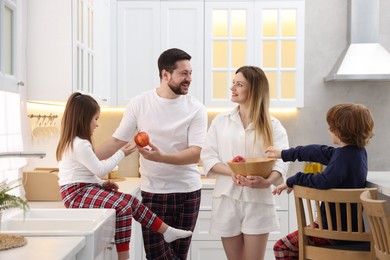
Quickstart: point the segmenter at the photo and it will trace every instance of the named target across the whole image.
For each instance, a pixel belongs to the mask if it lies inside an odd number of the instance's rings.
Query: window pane
[[[246,58],[245,60],[246,54],[246,42],[242,41],[236,41],[232,42],[232,48],[231,52],[232,62],[232,67],[234,68],[238,68],[246,64]]]
[[[214,10],[213,13],[213,37],[227,37],[228,33],[228,11],[226,10]]]
[[[244,10],[232,10],[231,13],[231,19],[232,33],[232,37],[246,37],[246,11]]]
[[[213,61],[214,64],[213,65],[214,68],[227,68],[228,66],[228,60],[227,62],[228,56],[228,46],[226,41],[223,42],[219,41],[214,41],[213,52],[214,52]]]
[[[277,66],[277,57],[278,59],[277,50],[277,42],[275,41],[263,41],[263,54],[262,61],[263,67],[270,68],[276,68]]]
[[[89,63],[88,66],[89,70],[88,68],[88,91],[89,93],[93,93],[93,58],[94,58],[92,54],[90,53],[87,55],[89,56],[88,63]]]
[[[280,14],[281,16],[281,31],[282,31],[281,35],[285,37],[292,37],[296,36],[296,10],[282,10]]]
[[[14,73],[14,50],[13,46],[14,38],[14,26],[13,19],[14,15],[13,10],[7,7],[5,7],[4,12],[4,35],[5,39],[4,44],[5,64],[4,63],[5,67],[4,70],[5,74],[13,75]]]
[[[283,40],[281,49],[282,55],[282,67],[285,68],[291,68],[296,67],[296,42],[294,41],[284,41]]]
[[[263,36],[266,37],[276,37],[278,33],[277,25],[278,15],[277,10],[263,10],[262,14],[263,14],[262,22],[263,22],[262,26],[263,32]]]
[[[282,72],[281,79],[281,98],[284,99],[295,99],[295,88],[296,90],[295,81],[295,72]]]
[[[77,90],[81,91],[85,90],[83,88],[83,75],[84,59],[83,55],[84,55],[82,48],[79,47],[81,46],[77,46],[77,67],[76,71],[77,75]]]
[[[277,93],[277,73],[275,72],[265,72],[267,78],[269,83],[270,99],[276,99],[278,98]]]
[[[214,72],[213,75],[213,98],[218,99],[226,99],[227,97],[228,76],[227,72]]]
[[[83,32],[82,28],[83,22],[83,1],[81,0],[76,0],[76,21],[76,31],[77,41],[82,42],[83,40]]]
[[[93,16],[94,14],[92,9],[90,8],[88,8],[88,40],[88,47],[92,49],[93,49],[93,21],[94,17]]]

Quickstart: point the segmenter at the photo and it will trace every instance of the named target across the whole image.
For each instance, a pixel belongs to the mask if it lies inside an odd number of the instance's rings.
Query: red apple
[[[147,146],[149,143],[149,137],[147,133],[142,131],[138,132],[134,137],[134,140],[137,145],[143,147]]]
[[[246,161],[244,157],[239,155],[235,156],[232,160],[232,162],[242,163]]]

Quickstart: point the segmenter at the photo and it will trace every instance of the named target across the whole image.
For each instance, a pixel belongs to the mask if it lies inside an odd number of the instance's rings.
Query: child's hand
[[[127,144],[122,147],[121,146],[121,150],[124,152],[125,156],[127,156],[133,152],[134,152],[134,151],[136,148],[137,147],[136,144],[127,143]]]
[[[284,181],[284,183],[278,186],[274,189],[272,193],[275,195],[277,195],[275,194],[279,195],[281,194],[283,190],[287,190],[287,194],[292,193],[290,192],[294,189],[293,188],[288,187],[286,183]]]
[[[113,182],[109,181],[111,180],[108,180],[104,181],[104,182],[102,186],[104,186],[102,187],[108,190],[111,190],[118,191],[119,187],[117,183]]]
[[[277,147],[270,146],[266,148],[265,153],[266,153],[268,158],[281,158],[281,150],[276,148]]]

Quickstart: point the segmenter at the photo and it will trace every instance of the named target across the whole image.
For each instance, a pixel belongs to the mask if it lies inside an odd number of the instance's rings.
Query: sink
[[[28,211],[24,215],[22,211],[18,211],[3,217],[1,224],[1,233],[5,233],[26,236],[79,236],[81,235],[86,237],[86,243],[85,248],[81,250],[76,259],[94,259],[102,253],[107,246],[111,243],[114,236],[115,228],[115,209],[41,209],[35,208]]]

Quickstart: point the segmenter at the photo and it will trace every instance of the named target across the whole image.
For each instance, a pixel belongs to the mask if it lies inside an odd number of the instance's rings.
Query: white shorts
[[[280,228],[277,214],[275,208],[275,206],[271,205],[234,200],[225,196],[217,198],[213,198],[212,203],[212,208],[210,230],[209,230],[212,235],[223,237],[232,237],[242,234],[254,235],[263,234],[279,230]]]

